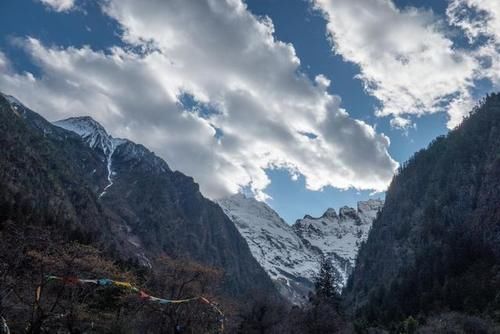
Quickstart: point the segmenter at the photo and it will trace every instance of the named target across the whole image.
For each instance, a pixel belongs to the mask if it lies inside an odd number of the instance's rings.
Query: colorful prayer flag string
[[[47,282],[54,281],[61,281],[63,284],[68,285],[87,284],[89,283],[98,286],[115,286],[124,289],[130,290],[137,293],[140,299],[146,301],[156,302],[163,305],[166,304],[177,304],[190,302],[198,300],[210,306],[219,316],[218,320],[220,324],[221,333],[224,333],[224,324],[225,316],[221,309],[213,302],[202,296],[195,297],[184,299],[175,300],[159,298],[148,294],[144,291],[136,287],[129,282],[117,281],[106,278],[94,279],[83,279],[73,276],[62,277],[50,275],[46,277]],[[38,303],[41,295],[41,286],[38,286],[36,290],[36,299]]]

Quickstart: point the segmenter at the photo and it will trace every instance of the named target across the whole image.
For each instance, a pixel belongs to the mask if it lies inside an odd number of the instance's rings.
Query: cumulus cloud
[[[270,181],[266,173],[267,168],[285,168],[293,175],[303,174],[308,189],[317,190],[327,187],[385,190],[398,164],[388,154],[389,139],[364,122],[353,119],[339,105],[341,99],[326,92],[330,82],[324,75],[312,80],[300,72],[300,62],[292,45],[275,40],[273,23],[267,18],[257,18],[238,0],[185,1],[181,0],[164,1],[106,0],[102,9],[120,25],[127,48],[115,47],[109,50],[94,50],[89,47],[77,48],[48,47],[36,39],[28,38],[22,43],[42,72],[39,77],[5,68],[0,75],[0,90],[15,95],[33,109],[53,120],[76,115],[90,115],[98,120],[114,135],[128,138],[144,144],[166,159],[172,167],[195,177],[203,193],[214,199],[248,187],[261,199],[266,198],[265,189]],[[195,107],[185,102],[187,96],[192,102]]]
[[[497,90],[500,86],[500,2],[496,1],[482,0],[451,0],[447,9],[447,16],[450,23],[462,29],[474,47],[473,52],[475,56],[479,61],[481,68],[477,76],[481,79],[489,79]]]
[[[474,83],[475,73],[478,67],[478,59],[467,51],[456,48],[443,30],[442,25],[431,12],[419,10],[414,8],[398,9],[391,0],[313,0],[316,8],[320,9],[327,20],[327,28],[332,44],[333,51],[342,56],[345,60],[357,64],[360,69],[359,79],[363,81],[366,91],[380,101],[381,108],[375,113],[379,116],[393,116],[392,126],[407,128],[410,120],[405,116],[447,111],[450,118],[449,127],[455,126],[467,110],[459,109],[469,105],[469,90]]]
[[[75,0],[37,0],[39,1],[52,10],[59,12],[63,12],[68,11],[74,8],[75,4]]]
[[[447,16],[451,24],[461,27],[463,29],[470,41],[474,41],[478,37],[482,35],[492,37],[496,39],[500,38],[500,3],[496,1],[484,0],[450,0],[447,9]]]
[[[390,122],[391,126],[396,128],[403,129],[407,130],[408,129],[414,125],[411,120],[408,119],[403,117],[397,116],[396,116],[390,120]]]

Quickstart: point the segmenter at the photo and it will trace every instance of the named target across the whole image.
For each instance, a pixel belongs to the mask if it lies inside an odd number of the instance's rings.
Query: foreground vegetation
[[[220,271],[188,261],[163,257],[156,259],[151,270],[132,263],[123,263],[110,260],[92,246],[76,242],[66,242],[54,237],[54,233],[34,228],[20,232],[15,225],[2,226],[0,234],[1,239],[0,314],[9,326],[11,333],[124,333],[244,333],[267,334],[374,333],[498,333],[499,328],[492,319],[452,312],[447,312],[429,317],[421,316],[411,317],[387,326],[374,326],[361,320],[350,317],[346,311],[339,291],[336,272],[329,261],[323,260],[315,282],[315,293],[309,296],[309,302],[301,307],[289,305],[280,300],[256,294],[244,300],[233,300],[224,297],[219,288],[223,276]],[[181,299],[194,296],[204,296],[218,303],[225,314],[223,330],[220,321],[220,316],[208,305],[196,301],[187,303],[162,305],[145,300],[118,287],[105,287],[88,284],[47,280],[47,275],[59,275],[63,277],[111,278],[129,282],[142,287],[149,293],[171,299]],[[0,321],[0,334],[8,333],[3,329]]]
[[[125,289],[113,286],[97,286],[93,284],[78,284],[73,278],[109,278],[131,283],[143,287],[144,291],[174,300],[195,296],[202,296],[222,302],[230,315],[231,303],[216,296],[221,279],[220,271],[185,260],[164,257],[156,259],[153,270],[140,267],[132,263],[123,263],[111,260],[90,245],[54,239],[53,233],[36,229],[21,231],[13,225],[3,227],[0,233],[2,242],[0,248],[0,315],[5,319],[12,333],[175,333],[180,332],[215,333],[219,331],[219,315],[210,307],[196,300],[191,303],[161,305],[152,303]],[[55,281],[46,279],[50,274],[68,278],[64,281]]]

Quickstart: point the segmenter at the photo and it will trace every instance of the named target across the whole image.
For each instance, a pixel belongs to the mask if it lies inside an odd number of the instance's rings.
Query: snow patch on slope
[[[60,127],[78,134],[92,149],[100,149],[106,155],[112,151],[113,147],[113,139],[99,123],[90,117],[86,116],[84,117],[74,117],[54,122],[53,124]]]
[[[53,124],[57,126],[73,132],[77,134],[93,149],[100,150],[105,156],[108,174],[107,174],[108,184],[99,195],[100,199],[113,184],[113,180],[112,180],[114,173],[112,169],[112,156],[118,146],[126,142],[126,140],[122,139],[114,138],[108,134],[104,128],[96,121],[90,117],[86,116],[84,117],[74,117],[54,122]]]

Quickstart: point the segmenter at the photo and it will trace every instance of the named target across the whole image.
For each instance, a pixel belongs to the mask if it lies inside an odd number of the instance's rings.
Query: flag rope
[[[199,301],[210,306],[219,316],[218,321],[220,324],[220,333],[224,333],[224,326],[225,316],[223,312],[216,303],[213,302],[202,296],[200,296],[182,299],[168,299],[160,298],[150,295],[128,282],[114,280],[106,278],[92,279],[82,279],[75,276],[71,276],[63,277],[50,275],[46,277],[47,282],[54,281],[60,281],[66,285],[91,284],[98,286],[108,287],[109,286],[115,286],[120,288],[129,290],[138,294],[138,295],[141,300],[155,302],[163,305],[166,304],[177,304],[195,301]],[[36,302],[39,303],[41,296],[41,291],[42,287],[41,285],[36,288]]]

